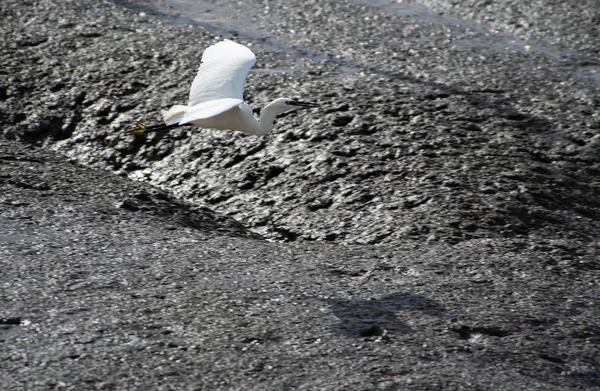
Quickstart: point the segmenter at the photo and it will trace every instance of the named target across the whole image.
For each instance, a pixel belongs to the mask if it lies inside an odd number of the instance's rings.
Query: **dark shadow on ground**
[[[397,317],[397,312],[411,312],[418,311],[432,316],[441,317],[447,316],[443,307],[438,303],[420,295],[399,292],[377,299],[358,299],[360,300],[333,298],[326,299],[310,297],[311,300],[328,304],[334,315],[340,319],[340,323],[333,325],[332,329],[336,332],[351,338],[364,337],[375,337],[384,336],[391,333],[399,333],[408,334],[416,331]]]

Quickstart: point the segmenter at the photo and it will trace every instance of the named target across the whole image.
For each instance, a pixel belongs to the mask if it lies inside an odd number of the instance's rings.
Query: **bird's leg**
[[[128,135],[144,135],[148,133],[166,129],[174,128],[180,126],[179,124],[168,125],[162,124],[148,126],[141,122],[142,121],[137,121],[135,125],[130,129],[127,132]]]

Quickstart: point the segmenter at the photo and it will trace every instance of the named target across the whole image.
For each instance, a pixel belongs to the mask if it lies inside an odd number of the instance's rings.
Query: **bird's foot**
[[[135,125],[127,131],[128,136],[129,135],[145,135],[148,128],[147,125],[146,125],[140,121],[137,121]]]

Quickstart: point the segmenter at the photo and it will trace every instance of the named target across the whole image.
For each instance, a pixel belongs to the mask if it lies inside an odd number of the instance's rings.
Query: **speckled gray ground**
[[[388,1],[245,3],[212,2],[200,15],[185,2],[9,1],[0,2],[2,49],[0,53],[0,118],[4,135],[0,140],[0,389],[220,389],[547,390],[596,389],[600,384],[599,236],[600,231],[598,51],[594,21],[600,10],[595,2],[541,2],[498,9],[482,2],[426,2],[439,12]],[[125,136],[124,131],[138,116],[156,122],[160,108],[183,101],[203,48],[225,36],[250,44],[260,60],[248,81],[247,100],[257,107],[280,95],[293,95],[322,102],[322,110],[297,112],[279,119],[274,134],[261,138],[208,130],[183,130],[140,138]],[[552,9],[566,13],[564,4],[574,4],[577,26],[554,13],[552,30],[538,22]],[[524,29],[509,21],[517,14],[530,28]]]

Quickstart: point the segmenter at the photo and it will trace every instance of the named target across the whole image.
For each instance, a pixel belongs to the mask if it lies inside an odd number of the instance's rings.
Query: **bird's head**
[[[276,99],[260,110],[255,110],[254,112],[259,114],[262,119],[270,118],[274,118],[279,115],[286,115],[281,113],[290,112],[295,109],[316,107],[321,106],[316,103],[299,101],[298,99],[290,98],[279,98]]]
[[[316,103],[310,102],[301,101],[295,98],[279,98],[274,101],[273,104],[279,105],[288,109],[307,108],[315,107],[319,107],[320,105]]]

